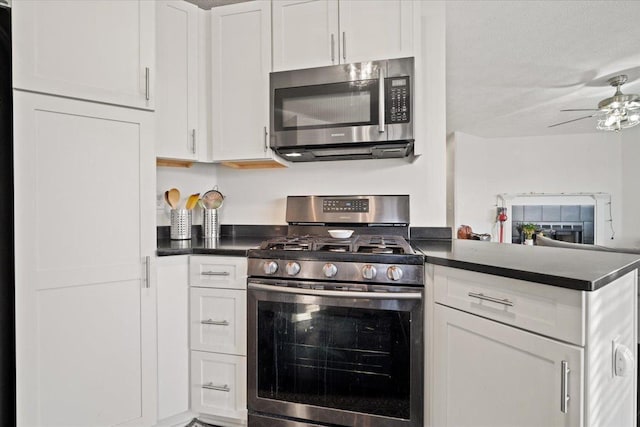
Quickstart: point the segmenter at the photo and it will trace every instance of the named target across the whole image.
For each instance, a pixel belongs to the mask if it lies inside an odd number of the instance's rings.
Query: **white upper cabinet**
[[[335,64],[339,63],[338,0],[288,0],[272,2],[273,42],[273,65],[274,71],[322,66]]]
[[[268,130],[269,116],[269,73],[271,69],[271,7],[269,1],[253,1],[220,7],[216,7],[211,10],[212,45],[212,156],[214,162],[264,160],[273,158],[269,145]]]
[[[345,63],[409,56],[413,56],[413,27],[414,13],[419,12],[413,1],[399,0],[344,0],[340,2],[341,61]]]
[[[198,53],[199,10],[195,5],[182,1],[163,1],[156,2],[157,8],[157,77],[156,122],[157,126],[156,155],[161,158],[188,160],[198,160],[201,153],[206,153],[205,141],[198,125],[199,68]]]
[[[13,88],[131,107],[153,110],[155,98],[153,81],[155,77],[155,3],[143,0],[95,0],[91,1],[55,0],[21,0],[13,2]]]
[[[403,0],[290,0],[273,2],[273,33],[274,71],[383,59],[413,55],[415,14],[419,14],[419,2]]]

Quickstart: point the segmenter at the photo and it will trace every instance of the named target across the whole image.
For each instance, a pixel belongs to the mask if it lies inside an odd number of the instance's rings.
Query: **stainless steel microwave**
[[[270,109],[271,147],[277,154],[290,161],[310,161],[405,157],[413,155],[414,127],[414,57],[336,65],[317,68],[270,73]]]

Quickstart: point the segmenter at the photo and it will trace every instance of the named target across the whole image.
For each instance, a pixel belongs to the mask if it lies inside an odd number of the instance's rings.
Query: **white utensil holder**
[[[173,240],[191,240],[192,214],[191,210],[183,209],[172,209],[170,216],[170,238]]]
[[[203,237],[206,239],[215,239],[219,238],[220,232],[220,227],[218,209],[208,209],[204,208],[203,211]]]

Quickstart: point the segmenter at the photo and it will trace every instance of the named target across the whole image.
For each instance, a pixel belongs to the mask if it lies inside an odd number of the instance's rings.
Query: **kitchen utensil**
[[[353,230],[328,230],[328,233],[334,238],[344,239],[349,238],[353,234]]]
[[[217,185],[211,190],[207,191],[202,197],[202,202],[205,209],[219,209],[222,205],[224,200],[224,196],[217,190]]]
[[[167,204],[171,207],[171,204],[169,200],[169,191],[167,191],[169,190],[165,191],[164,195],[164,199]]]
[[[167,199],[168,197],[168,202],[172,209],[177,209],[178,204],[180,200],[180,191],[175,188],[171,188],[173,189],[168,190],[168,194]]]
[[[195,193],[195,194],[190,195],[186,203],[186,206],[185,206],[187,210],[192,210],[196,205],[199,199],[199,193]]]

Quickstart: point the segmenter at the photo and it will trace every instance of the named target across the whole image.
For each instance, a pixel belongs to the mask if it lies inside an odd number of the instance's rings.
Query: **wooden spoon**
[[[171,207],[172,207],[170,202],[169,199],[169,191],[167,191],[169,190],[165,191],[164,195],[164,199],[167,204]]]
[[[199,193],[195,193],[195,194],[190,195],[186,203],[186,209],[188,210],[192,210],[196,205],[199,199]]]
[[[173,188],[168,191],[168,202],[172,209],[176,209],[180,200],[180,191],[175,188]]]

